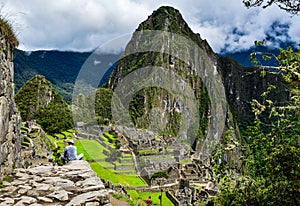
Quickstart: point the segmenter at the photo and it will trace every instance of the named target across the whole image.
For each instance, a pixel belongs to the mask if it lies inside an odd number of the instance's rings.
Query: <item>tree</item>
[[[228,147],[232,141],[228,135],[226,144],[219,150],[216,156],[218,161],[215,167],[221,176],[220,181],[220,194],[217,199],[220,205],[300,205],[300,166],[299,162],[300,156],[300,72],[300,50],[294,52],[292,48],[281,49],[279,55],[274,57],[278,60],[280,66],[276,67],[262,66],[256,68],[263,74],[267,72],[282,76],[290,93],[290,99],[288,103],[284,104],[272,102],[268,97],[272,90],[276,89],[272,84],[267,91],[263,93],[264,101],[259,103],[256,99],[252,101],[252,107],[256,117],[253,125],[248,127],[244,135],[245,142],[243,143],[241,160],[243,167],[238,176],[231,171],[238,171],[236,166],[229,162],[226,162],[226,154],[235,147]],[[261,54],[264,59],[269,59],[274,55],[266,54]],[[255,54],[251,56],[255,61]],[[224,170],[221,173],[220,168]],[[261,118],[264,116],[269,118]]]
[[[268,97],[276,87],[272,85],[262,94],[263,102],[253,100],[251,104],[255,115],[255,120],[253,125],[248,127],[245,133],[243,134],[245,141],[241,147],[242,155],[240,160],[242,167],[238,167],[230,162],[226,161],[226,155],[235,149],[237,144],[233,147],[228,147],[232,141],[230,134],[225,139],[225,144],[220,146],[216,151],[214,157],[215,167],[215,171],[219,178],[220,188],[220,193],[216,200],[220,205],[300,205],[300,166],[299,162],[300,156],[300,63],[300,50],[295,51],[290,47],[285,50],[280,48],[280,54],[276,56],[270,53],[252,53],[250,56],[254,63],[260,64],[259,59],[268,60],[274,58],[277,60],[279,67],[259,65],[257,68],[263,79],[268,72],[281,77],[286,84],[286,89],[290,92],[290,97],[289,101],[284,103],[271,101]],[[266,8],[276,3],[280,8],[292,14],[297,14],[300,10],[300,1],[271,0],[266,2],[262,0],[242,0],[246,7],[263,6],[261,7]],[[265,43],[256,41],[255,44],[258,46]],[[232,171],[237,171],[240,173],[236,174]],[[258,54],[262,58],[256,58]]]
[[[298,0],[243,0],[244,5],[248,8],[253,7],[259,7],[266,8],[274,4],[276,4],[280,9],[284,10],[289,13],[295,15],[295,14],[299,14],[300,10],[300,1]]]

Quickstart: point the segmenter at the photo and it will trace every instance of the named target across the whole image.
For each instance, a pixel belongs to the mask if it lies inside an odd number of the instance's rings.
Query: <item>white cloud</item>
[[[162,5],[169,5],[179,9],[185,19],[194,31],[201,34],[201,37],[206,39],[212,47],[214,51],[219,52],[223,49],[234,51],[248,48],[253,45],[254,40],[260,40],[266,38],[266,34],[270,33],[270,27],[275,21],[289,25],[288,35],[297,43],[300,39],[300,32],[297,23],[300,17],[296,16],[292,18],[287,14],[276,7],[273,7],[263,10],[259,8],[251,9],[246,9],[242,4],[242,0],[231,0],[213,1],[201,0],[197,1],[189,0],[180,0],[176,1],[168,0],[158,0],[154,1],[142,0],[88,0],[84,1],[80,0],[61,0],[59,1],[47,0],[42,1],[38,0],[4,0],[5,7],[4,10],[15,23],[16,30],[21,43],[20,48],[26,50],[49,49],[72,50],[91,50],[113,39],[126,34],[131,33],[138,27],[138,24],[145,20],[153,11]],[[285,37],[278,37],[278,39],[285,39]]]

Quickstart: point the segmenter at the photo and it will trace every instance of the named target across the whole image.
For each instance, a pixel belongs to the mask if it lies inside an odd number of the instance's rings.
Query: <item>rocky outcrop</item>
[[[0,189],[0,206],[17,205],[28,205],[41,206],[47,205],[56,206],[60,205],[73,206],[87,205],[94,206],[99,205],[112,206],[109,202],[109,194],[101,180],[91,168],[87,162],[78,160],[70,162],[68,165],[60,166],[53,166],[51,165],[34,167],[29,169],[18,169],[14,170],[13,177],[3,182],[4,187]]]
[[[213,65],[206,64],[215,62],[215,55],[205,40],[201,39],[199,34],[194,34],[185,21],[179,11],[171,7],[163,6],[157,10],[143,22],[139,26],[126,47],[123,57],[118,63],[109,80],[108,85],[116,94],[120,93],[121,98],[120,102],[125,103],[123,107],[127,107],[126,103],[130,101],[129,108],[130,118],[134,125],[140,128],[146,128],[161,134],[177,136],[183,139],[189,139],[192,145],[196,137],[199,138],[205,136],[205,131],[208,125],[210,108],[210,102],[207,88],[202,80],[199,71],[200,65],[202,70],[210,71]],[[130,119],[122,116],[123,111],[118,113],[112,107],[114,120],[117,122],[123,122],[123,119]],[[131,88],[136,89],[135,94],[127,93],[123,89]],[[119,104],[116,108],[123,108]],[[207,54],[212,54],[209,58]],[[118,92],[119,87],[122,91]]]
[[[14,74],[13,59],[14,55],[13,51],[15,46],[17,45],[17,41],[14,37],[13,33],[7,23],[0,18],[0,174],[4,174],[10,172],[12,168],[18,167],[20,164],[20,154],[21,148],[20,135],[19,116],[16,107],[14,99]]]

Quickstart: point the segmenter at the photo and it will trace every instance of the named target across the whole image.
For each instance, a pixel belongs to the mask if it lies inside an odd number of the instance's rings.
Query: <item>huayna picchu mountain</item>
[[[225,128],[248,125],[253,119],[250,103],[252,99],[262,99],[261,94],[267,88],[270,83],[277,85],[278,89],[273,97],[274,101],[285,101],[289,96],[284,90],[281,82],[267,74],[263,79],[259,73],[255,72],[254,68],[241,66],[234,60],[228,57],[218,56],[211,48],[206,40],[201,39],[200,34],[195,34],[189,27],[178,10],[164,5],[157,10],[143,22],[139,26],[133,35],[115,69],[110,76],[108,87],[115,91],[120,87],[126,88],[127,84],[137,88],[135,95],[127,94],[125,104],[120,105],[121,100],[116,101],[117,107],[129,108],[130,119],[132,124],[138,127],[152,129],[161,134],[168,135],[178,135],[182,127],[186,126],[190,128],[195,127],[199,130],[188,130],[183,136],[195,136],[190,139],[200,139],[207,134],[208,125],[213,123],[213,115],[217,116],[224,115],[224,130],[218,131],[218,135],[224,134]],[[197,110],[191,109],[192,105],[187,102],[183,103],[174,91],[170,92],[164,86],[177,83],[178,94],[181,86],[192,88],[192,93],[198,105]],[[162,87],[158,84],[142,83],[144,77],[138,77],[133,75],[144,74],[137,72],[143,68],[145,72],[144,76],[150,75],[149,79],[144,81],[155,81],[154,78],[164,82]],[[213,103],[218,97],[222,99],[221,90],[224,89],[225,101],[221,110],[219,104],[213,114]],[[198,122],[186,123],[195,110],[198,114]],[[176,73],[173,80],[163,79],[164,72]],[[161,73],[151,77],[151,71]],[[221,88],[214,88],[215,84],[219,84]],[[120,116],[123,111],[122,109],[116,116]],[[119,111],[112,108],[113,112]],[[182,116],[187,112],[187,117]],[[216,79],[220,75],[220,80]],[[124,93],[125,89],[119,93]],[[126,101],[130,101],[128,106]],[[211,129],[215,129],[213,124]],[[125,116],[120,118],[129,118]]]
[[[58,133],[73,128],[74,124],[71,112],[68,107],[68,105],[62,97],[52,86],[51,82],[45,79],[45,77],[41,75],[38,75],[29,80],[25,83],[17,93],[15,98],[17,106],[20,112],[22,121],[27,121],[36,120],[37,123],[41,125],[44,130],[49,133]]]

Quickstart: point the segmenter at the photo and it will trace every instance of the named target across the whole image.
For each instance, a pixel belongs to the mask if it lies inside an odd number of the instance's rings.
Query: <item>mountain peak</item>
[[[137,30],[139,31],[142,30],[160,30],[177,33],[180,34],[184,33],[187,35],[193,33],[191,29],[190,29],[188,25],[183,18],[179,10],[169,6],[162,6],[153,12],[145,21],[140,24]]]
[[[205,39],[201,39],[201,37],[199,33],[194,33],[187,23],[184,19],[179,10],[169,6],[161,6],[161,7],[154,11],[153,12],[144,22],[140,23],[140,24],[136,30],[136,31],[149,30],[154,30],[165,31],[183,36],[193,41],[199,45],[202,49],[206,50],[208,54],[214,55],[213,51]]]

